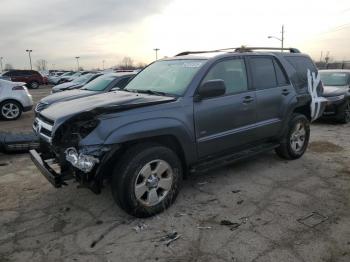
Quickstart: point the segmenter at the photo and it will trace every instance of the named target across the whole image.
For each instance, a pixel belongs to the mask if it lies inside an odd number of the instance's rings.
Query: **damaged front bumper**
[[[46,160],[42,158],[40,154],[35,150],[30,150],[29,152],[32,160],[33,162],[42,174],[55,188],[59,188],[63,185],[67,185],[65,181],[66,180],[70,179],[73,177],[65,176],[61,173],[57,173],[54,169],[50,167]]]

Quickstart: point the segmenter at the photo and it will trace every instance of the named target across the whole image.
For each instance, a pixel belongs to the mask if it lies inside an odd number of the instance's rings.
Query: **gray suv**
[[[274,149],[278,155],[285,159],[296,159],[302,156],[307,149],[310,133],[309,122],[323,113],[323,103],[314,103],[308,89],[308,73],[317,74],[317,69],[310,58],[296,49],[287,49],[282,52],[272,52],[271,48],[238,48],[221,50],[197,52],[184,52],[174,57],[156,61],[137,74],[123,90],[55,104],[42,111],[35,120],[33,128],[41,138],[41,149],[30,151],[32,159],[43,175],[56,187],[66,185],[68,180],[74,179],[99,194],[105,181],[110,181],[113,196],[118,205],[130,214],[139,217],[151,216],[162,211],[173,203],[179,191],[182,179],[187,177],[190,173],[203,171],[263,152]],[[57,164],[61,167],[59,173],[51,164]],[[314,107],[320,107],[316,116],[313,112]],[[322,92],[321,82],[317,87],[318,93]],[[257,52],[258,49],[266,49],[266,52]]]

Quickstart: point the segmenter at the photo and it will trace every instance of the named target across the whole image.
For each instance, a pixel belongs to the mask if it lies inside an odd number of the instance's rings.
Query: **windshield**
[[[118,77],[113,74],[105,74],[107,75],[103,75],[93,80],[87,84],[82,88],[80,88],[84,90],[95,91],[102,91],[106,89],[110,83],[116,79]]]
[[[147,91],[163,93],[165,94],[179,96],[183,95],[188,85],[196,73],[199,69],[206,61],[198,59],[194,60],[189,60],[168,60],[158,61],[152,64],[139,73],[127,86],[124,90],[134,91],[139,92],[147,92]]]
[[[83,75],[73,80],[72,83],[79,84],[83,84],[89,81],[89,79],[95,74],[89,73],[84,75]]]
[[[322,81],[325,86],[344,86],[349,84],[349,74],[344,72],[320,72],[320,77]]]

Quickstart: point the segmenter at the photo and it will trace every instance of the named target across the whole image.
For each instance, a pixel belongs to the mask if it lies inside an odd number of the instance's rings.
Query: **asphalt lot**
[[[0,155],[0,261],[232,261],[274,261],[278,262],[297,261],[350,261],[350,125],[338,125],[320,122],[312,125],[311,143],[307,152],[301,159],[294,161],[282,161],[272,152],[204,174],[196,174],[186,180],[177,200],[172,207],[162,214],[149,219],[138,219],[128,216],[114,204],[108,184],[101,195],[95,195],[87,189],[77,189],[74,183],[61,189],[54,189],[42,176],[31,162],[27,154],[15,155]],[[27,112],[20,120],[6,123],[5,130],[30,130],[32,114]],[[166,235],[176,232],[179,238],[169,244]],[[48,89],[31,90],[35,98],[41,96]],[[1,131],[4,126],[0,121]]]

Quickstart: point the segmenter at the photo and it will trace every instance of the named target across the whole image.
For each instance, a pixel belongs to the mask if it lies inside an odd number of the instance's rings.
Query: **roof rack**
[[[219,52],[229,51],[231,50],[234,52],[251,52],[255,50],[271,50],[284,51],[288,51],[291,53],[300,53],[300,51],[298,49],[294,48],[289,48],[269,47],[247,47],[241,46],[243,47],[227,48],[214,50],[206,51],[188,51],[182,52],[176,55],[177,56],[182,56],[192,54],[210,53]]]

